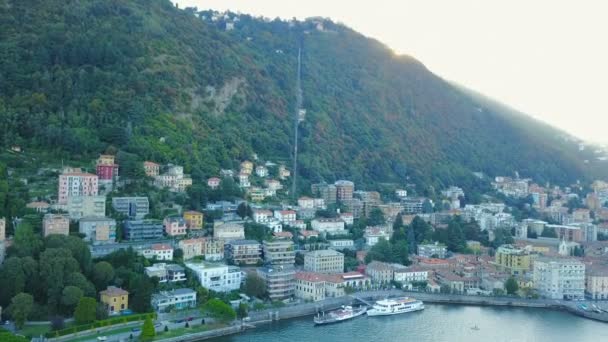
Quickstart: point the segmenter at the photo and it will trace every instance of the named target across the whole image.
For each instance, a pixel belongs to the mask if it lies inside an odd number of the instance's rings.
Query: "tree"
[[[74,314],[74,318],[77,324],[84,324],[93,322],[96,318],[96,314],[97,304],[96,300],[94,298],[86,297],[82,297],[79,302],[75,310]]]
[[[239,305],[237,312],[237,314],[238,318],[242,319],[248,316],[248,306],[246,303],[240,302]]]
[[[80,299],[84,296],[84,292],[80,288],[73,286],[66,286],[62,292],[62,296],[61,303],[71,312],[75,306],[79,303]]]
[[[34,302],[33,298],[30,294],[24,293],[20,293],[12,298],[10,306],[8,307],[8,311],[15,322],[15,324],[19,329],[23,328],[26,321],[32,310]]]
[[[15,232],[13,245],[13,249],[17,255],[23,257],[28,256],[37,257],[39,253],[43,246],[43,243],[39,235],[34,233],[33,228],[28,222],[24,221],[20,223]]]
[[[51,329],[54,331],[60,330],[65,328],[65,326],[64,317],[56,315],[51,318]]]
[[[154,325],[151,318],[147,317],[144,322],[140,336],[140,340],[143,341],[151,341],[156,335],[156,333]]]
[[[130,304],[131,307],[135,312],[142,313],[150,312],[152,310],[151,301],[151,297],[154,290],[154,285],[151,279],[144,275],[138,274],[134,276],[134,277],[131,283],[130,290],[132,294],[132,298]]]
[[[373,226],[382,225],[386,223],[386,219],[383,212],[378,208],[373,208],[370,213],[367,221],[368,225]]]
[[[218,299],[215,298],[208,301],[203,307],[203,311],[212,317],[222,322],[226,322],[234,320],[236,317],[236,313],[233,308],[229,305]]]
[[[541,237],[553,238],[557,238],[557,234],[555,230],[556,229],[545,227],[544,227],[541,234]]]
[[[512,275],[511,277],[509,277],[505,283],[505,288],[507,292],[507,294],[512,295],[516,294],[519,288],[518,284],[516,280]]]
[[[248,296],[252,297],[263,298],[266,293],[266,284],[264,280],[258,275],[254,273],[249,273],[246,278],[245,282],[243,286],[243,290]]]
[[[367,264],[372,261],[392,262],[394,258],[393,250],[391,244],[385,238],[380,238],[378,242],[371,248],[367,255],[365,260]]]
[[[93,279],[98,290],[104,290],[113,278],[114,278],[115,274],[113,266],[108,262],[102,261],[94,264],[93,275]]]
[[[455,252],[461,252],[465,250],[466,246],[466,241],[464,233],[462,227],[460,218],[456,217],[451,220],[448,225],[447,230],[447,239],[446,243],[448,250]]]
[[[247,217],[249,210],[248,211],[248,206],[246,202],[242,202],[238,205],[237,210],[237,215],[243,219],[246,217]]]

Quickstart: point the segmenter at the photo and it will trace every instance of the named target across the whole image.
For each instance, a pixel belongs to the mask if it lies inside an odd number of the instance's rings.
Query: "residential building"
[[[462,197],[466,196],[462,188],[454,186],[450,186],[448,189],[441,191],[441,192],[443,196],[451,199],[456,198]]]
[[[162,238],[164,230],[163,223],[161,220],[148,219],[146,220],[131,220],[125,221],[124,226],[124,238],[128,240],[158,239]]]
[[[266,197],[267,196],[271,197],[275,195],[277,193],[273,193],[270,191],[257,187],[250,187],[247,192],[248,197],[249,197],[252,202],[259,202],[263,201]]]
[[[278,219],[282,224],[288,225],[292,225],[296,220],[296,212],[292,210],[276,210],[278,211],[274,211],[274,217]]]
[[[418,245],[417,252],[418,255],[425,258],[436,258],[445,259],[447,252],[447,246],[436,242],[437,243],[431,244],[424,244]]]
[[[183,213],[183,217],[186,222],[186,225],[188,229],[202,229],[204,221],[203,220],[204,216],[202,212],[194,211],[190,210],[192,211],[186,211]]]
[[[152,295],[151,304],[156,312],[167,312],[173,309],[180,310],[190,308],[195,308],[197,304],[197,292],[188,288],[181,288],[169,291],[164,291]]]
[[[336,250],[349,249],[353,249],[355,248],[354,244],[354,240],[350,239],[338,239],[334,240],[329,240],[328,242],[330,246],[330,248]],[[310,231],[313,232],[315,231]]]
[[[184,267],[176,264],[157,263],[152,266],[146,267],[144,272],[150,277],[157,277],[160,283],[164,283],[169,282],[173,283],[182,282],[187,280],[185,271]]]
[[[608,265],[592,265],[587,268],[586,273],[585,290],[587,297],[593,300],[608,300]]]
[[[292,241],[287,239],[275,239],[271,241],[263,241],[263,249],[264,261],[269,264],[276,265],[293,265],[295,262],[295,253],[294,246]]]
[[[40,201],[33,201],[35,202],[31,202],[26,205],[27,208],[32,209],[38,213],[42,213],[43,214],[47,213],[50,207],[50,204],[46,202]]]
[[[310,238],[317,238],[319,237],[319,233],[317,231],[311,230],[304,230],[304,229],[299,231],[300,239],[302,239],[306,240]]]
[[[203,256],[203,246],[206,240],[202,238],[198,238],[196,239],[189,239],[179,240],[178,247],[182,250],[183,254],[183,259],[188,260],[198,256]]]
[[[112,206],[115,211],[124,215],[130,218],[138,219],[142,219],[149,214],[149,202],[148,197],[113,197],[112,200]]]
[[[311,225],[312,229],[321,233],[340,234],[345,234],[345,224],[343,220],[339,218],[316,218],[311,221]]]
[[[339,180],[334,183],[336,190],[336,198],[338,201],[345,202],[352,200],[353,198],[354,187],[355,187],[353,182],[345,180]]]
[[[85,235],[84,240],[96,244],[114,243],[116,240],[116,222],[114,219],[105,217],[84,217],[79,220],[79,232]]]
[[[390,238],[390,232],[383,227],[374,226],[372,227],[368,227],[365,229],[364,236],[367,246],[371,247],[375,245],[382,239],[388,241]]]
[[[266,179],[264,183],[269,190],[275,192],[282,189],[283,187],[280,181],[272,179]]]
[[[208,179],[207,182],[208,187],[212,189],[213,190],[218,189],[221,183],[221,179],[217,177],[212,177]]]
[[[163,243],[153,244],[149,248],[141,250],[141,253],[145,258],[150,259],[164,260],[169,261],[173,260],[173,256],[174,250],[171,245]]]
[[[65,235],[69,235],[69,227],[70,221],[68,216],[63,214],[45,214],[43,220],[43,234],[45,237],[52,234]]]
[[[395,196],[400,199],[407,197],[407,190],[403,189],[398,189],[396,190],[395,191]]]
[[[405,214],[419,214],[423,212],[423,206],[426,199],[424,198],[406,197],[401,200],[401,204],[403,205]]]
[[[230,266],[219,263],[199,262],[201,263],[186,263],[185,266],[195,274],[200,284],[207,289],[219,292],[229,292],[239,289],[243,278],[240,268],[236,266]]]
[[[355,290],[368,289],[371,285],[371,279],[368,277],[358,272],[352,272],[336,274],[326,274],[311,272],[296,272],[295,296],[301,299],[311,301],[317,301],[332,297],[340,297],[346,295],[346,289],[349,288]]]
[[[293,265],[279,265],[277,266],[272,266],[257,269],[258,275],[264,279],[267,287],[267,292],[270,299],[274,301],[277,300],[282,300],[290,298],[295,294],[295,270]]]
[[[466,293],[472,289],[479,289],[481,285],[481,279],[478,277],[469,277],[458,274],[450,270],[436,270],[434,273],[439,283],[443,286],[447,286],[450,290],[451,293],[460,294]]]
[[[393,265],[394,272],[393,275],[393,280],[397,281],[404,285],[409,284],[416,282],[423,282],[428,280],[428,269],[413,266],[411,267],[404,267],[406,266],[395,264],[397,265]]]
[[[69,196],[98,196],[98,176],[93,174],[83,172],[77,168],[66,168],[63,173],[59,175],[58,190],[58,204],[63,205],[67,205]]]
[[[225,242],[221,239],[205,238],[203,240],[203,244],[202,251],[206,261],[219,261],[224,258],[225,250]]]
[[[258,177],[264,177],[268,176],[268,170],[265,166],[261,165],[260,165],[255,168],[255,172]]]
[[[585,264],[575,259],[560,259],[538,258],[534,261],[533,281],[534,286],[541,296],[552,299],[583,299],[585,291]]]
[[[242,224],[230,223],[224,223],[213,228],[213,237],[216,239],[221,239],[227,241],[236,240],[240,240],[245,238],[244,230],[244,226]]]
[[[580,208],[578,209],[573,210],[572,214],[572,218],[574,222],[587,223],[592,222],[591,213],[589,209]]]
[[[323,274],[311,272],[297,272],[295,275],[295,297],[302,299],[306,301],[319,301],[325,299],[326,286],[326,279]]]
[[[253,210],[253,218],[254,222],[262,224],[268,223],[273,217],[273,212],[270,210],[263,210],[255,209],[257,210]]]
[[[160,165],[156,163],[150,161],[146,161],[142,164],[144,165],[144,169],[146,176],[151,177],[155,177],[159,175],[160,169]]]
[[[305,254],[304,259],[304,270],[306,271],[320,273],[344,273],[344,254],[341,253],[334,250],[317,250],[315,251],[311,251]]]
[[[339,217],[344,221],[347,226],[350,226],[354,224],[354,217],[353,213],[340,213]]]
[[[248,174],[246,175],[251,175],[253,171],[253,163],[250,161],[246,161],[248,160],[241,162],[240,166],[241,168],[241,173]]]
[[[113,286],[108,286],[107,289],[100,292],[100,302],[105,306],[107,310],[109,315],[113,315],[121,313],[124,310],[128,310],[128,298],[129,294],[126,290]]]
[[[185,174],[182,166],[173,165],[169,165],[167,172],[163,174],[155,176],[154,184],[158,187],[165,188],[169,188],[170,191],[175,192],[185,192],[186,189],[192,185],[192,178]]]
[[[97,161],[96,168],[96,173],[100,182],[111,183],[118,179],[118,174],[119,166],[115,163],[115,159],[113,155],[101,155]]]
[[[524,250],[511,245],[504,245],[497,248],[495,255],[495,264],[499,267],[509,271],[514,275],[522,275],[527,273],[532,270],[532,264],[536,255]]]
[[[233,240],[228,243],[224,246],[225,256],[226,260],[230,263],[238,265],[256,265],[261,262],[261,244],[254,240]]]
[[[544,229],[553,229],[556,234],[558,239],[567,241],[582,242],[586,241],[585,231],[578,226],[570,225],[557,225],[547,224]]]
[[[239,184],[240,187],[242,188],[246,188],[251,186],[249,179],[249,174],[241,172],[238,176]]]
[[[290,172],[284,165],[280,165],[279,168],[278,172],[279,174],[279,179],[284,180],[290,177],[291,173]]]
[[[321,183],[311,185],[311,190],[314,196],[318,196],[323,199],[326,205],[335,204],[337,199],[337,190],[335,185],[333,184]]]
[[[187,231],[186,222],[182,217],[166,217],[163,222],[165,233],[169,236],[182,236],[186,235]]]
[[[324,209],[326,208],[325,201],[323,198],[300,197],[298,200],[298,207],[302,209]]]
[[[385,284],[390,283],[393,279],[393,268],[390,264],[376,261],[372,261],[372,262],[368,264],[365,270],[366,274],[376,283]]]
[[[69,196],[67,206],[67,211],[69,215],[71,220],[78,220],[84,217],[105,217],[106,213],[106,200],[105,196]]]

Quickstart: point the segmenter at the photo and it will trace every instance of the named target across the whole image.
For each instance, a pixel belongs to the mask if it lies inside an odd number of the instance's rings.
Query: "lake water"
[[[324,326],[313,326],[312,317],[281,321],[261,325],[245,333],[214,339],[213,342],[270,342],[283,341],[288,342],[311,341],[351,342],[355,341],[376,342],[409,341],[423,342],[430,341],[484,341],[489,342],[552,341],[567,341],[572,342],[587,341],[608,342],[608,324],[577,317],[567,313],[540,309],[507,308],[501,307],[484,307],[428,304],[424,311],[392,316],[369,317],[365,316],[341,323]],[[470,329],[477,324],[478,330]]]

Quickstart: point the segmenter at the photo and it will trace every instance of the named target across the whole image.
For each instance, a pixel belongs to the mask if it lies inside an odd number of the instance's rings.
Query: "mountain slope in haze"
[[[24,1],[0,0],[0,143],[6,146],[16,143],[61,157],[88,158],[105,150],[118,151],[132,159],[179,163],[199,179],[217,174],[219,168],[233,168],[256,153],[262,158],[291,164],[298,46],[303,48],[302,82],[306,120],[300,124],[300,172],[303,187],[309,182],[347,178],[362,183],[411,181],[420,184],[443,186],[452,184],[473,185],[473,171],[481,171],[491,176],[516,172],[541,182],[566,183],[591,176],[593,166],[584,164],[573,143],[563,140],[563,134],[525,116],[517,117],[495,106],[490,106],[429,72],[423,64],[410,57],[396,55],[385,46],[332,21],[317,19],[301,22],[269,21],[233,14],[211,21],[212,12],[176,8],[167,0],[120,0]],[[234,22],[235,30],[225,31],[226,20]]]

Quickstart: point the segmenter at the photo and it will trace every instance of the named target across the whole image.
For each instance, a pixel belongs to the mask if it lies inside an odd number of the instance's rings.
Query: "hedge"
[[[156,316],[156,313],[148,313],[146,314],[140,314],[124,316],[115,317],[104,320],[96,321],[92,323],[85,324],[46,333],[45,337],[49,338],[53,338],[63,336],[93,329],[98,328],[111,326],[119,324],[137,321],[142,321],[149,317],[155,320]]]

